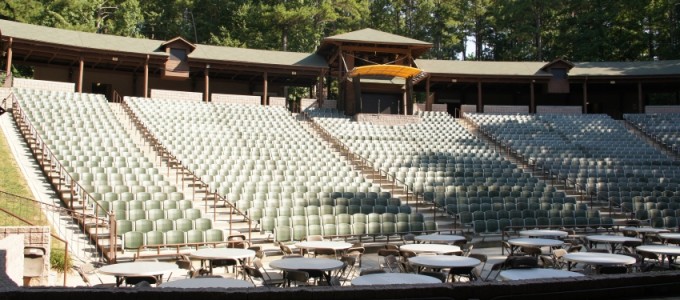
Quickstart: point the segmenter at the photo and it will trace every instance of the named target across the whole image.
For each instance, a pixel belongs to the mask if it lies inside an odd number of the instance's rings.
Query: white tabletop
[[[385,285],[408,284],[439,284],[443,283],[439,279],[429,276],[407,273],[380,273],[376,274],[372,274],[360,276],[352,280],[352,285],[358,286],[373,285]]]
[[[179,269],[175,263],[155,262],[130,262],[128,263],[123,263],[108,265],[99,268],[99,272],[103,274],[118,276],[155,276]]]
[[[590,252],[579,252],[577,253],[569,253],[563,256],[564,260],[573,262],[582,263],[590,265],[608,266],[623,265],[630,265],[636,263],[636,258],[624,255],[606,253]]]
[[[676,246],[666,245],[642,245],[644,246],[639,246],[635,248],[638,251],[649,252],[651,253],[664,255],[671,256],[676,256],[680,255],[680,247]]]
[[[269,262],[269,267],[284,270],[309,270],[328,271],[338,269],[342,267],[344,263],[341,261],[333,259],[319,258],[291,258],[287,259],[281,259]]]
[[[242,259],[253,258],[257,254],[253,251],[248,249],[234,248],[204,248],[191,253],[190,255],[192,258],[209,260],[226,259]]]
[[[416,253],[435,253],[439,254],[456,252],[461,251],[460,247],[452,245],[432,244],[409,244],[407,245],[403,245],[398,249],[403,250],[412,251]]]
[[[532,237],[564,237],[568,235],[568,233],[564,231],[558,230],[524,230],[519,232],[520,237],[521,236]]]
[[[628,237],[616,235],[592,235],[590,236],[586,236],[587,239],[592,242],[611,243],[621,243],[629,241],[633,241],[642,242],[642,240],[638,238]]]
[[[585,276],[580,273],[563,270],[554,269],[536,268],[531,268],[529,269],[517,269],[505,270],[501,271],[499,275],[502,280],[528,280],[533,279],[556,278],[580,277]]]
[[[343,242],[325,241],[306,241],[304,242],[296,243],[295,246],[302,249],[324,249],[341,250],[345,250],[350,248],[353,244]]]
[[[515,246],[541,247],[547,247],[545,246],[553,247],[560,246],[564,244],[564,242],[560,240],[551,239],[537,238],[517,238],[508,240],[508,243]]]
[[[679,239],[680,241],[680,233],[658,233],[659,237],[663,239]]]
[[[671,230],[661,228],[643,227],[625,227],[620,230],[625,230],[634,231],[638,233],[663,233],[668,232]]]
[[[430,255],[426,256],[418,256],[409,258],[410,264],[416,266],[434,268],[446,268],[469,267],[473,267],[478,265],[482,262],[479,260],[474,258],[461,256],[439,255],[434,256]]]
[[[183,279],[164,283],[159,286],[165,288],[250,288],[255,286],[250,282],[242,280],[226,278],[196,277],[198,278]]]
[[[466,238],[462,236],[456,235],[434,234],[430,234],[428,235],[419,235],[415,237],[415,240],[420,242],[437,243],[442,243],[447,244],[454,243],[454,242],[466,240]]]

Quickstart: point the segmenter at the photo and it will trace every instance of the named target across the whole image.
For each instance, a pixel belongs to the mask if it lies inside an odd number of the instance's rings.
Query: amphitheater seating
[[[336,234],[338,229],[318,219],[323,214],[358,214],[411,213],[409,207],[371,183],[349,165],[346,160],[327,148],[317,136],[310,134],[285,108],[234,104],[200,103],[126,97],[125,102],[137,118],[143,122],[151,133],[186,167],[208,185],[210,190],[215,191],[259,224],[261,231],[275,234],[277,239],[302,240],[310,231],[324,233],[325,228]]]
[[[71,184],[69,177],[77,182],[76,188],[88,191],[96,203],[81,203],[88,209],[93,210],[99,217],[105,217],[112,213],[116,216],[117,233],[123,244],[123,249],[138,248],[146,243],[145,235],[151,232],[165,233],[180,228],[183,235],[195,227],[194,223],[201,219],[201,211],[193,208],[193,202],[185,197],[173,180],[169,182],[137,146],[116,118],[103,95],[73,93],[26,89],[21,88],[13,91],[28,120],[68,174],[65,179],[66,185]],[[212,228],[212,221],[208,219],[200,220],[200,228],[204,230]],[[157,235],[150,239],[155,242],[161,240]],[[178,220],[184,220],[181,226],[176,225]]]
[[[474,136],[445,112],[419,112],[423,122],[399,126],[389,126],[369,125],[354,121],[331,109],[310,108],[306,112],[314,121],[346,145],[353,152],[369,160],[373,165],[409,187],[413,191],[449,214],[457,217],[461,224],[471,226],[476,220],[501,220],[497,212],[506,209],[513,210],[519,205],[534,210],[571,203],[575,203],[575,199],[568,197],[562,192],[530,175],[505,159],[482,141]]]
[[[680,180],[680,172],[676,171],[680,163],[669,157],[629,132],[622,123],[604,115],[502,115],[469,113],[465,115],[486,134],[499,143],[507,147],[535,167],[549,173],[556,178],[585,193],[596,201],[618,205],[622,212],[635,215],[639,220],[649,220],[652,225],[663,226],[661,218],[654,215],[656,211],[665,209],[671,205],[677,207],[680,194],[678,187]],[[654,116],[625,115],[627,118],[642,128],[647,121],[653,123]],[[582,217],[588,218],[597,216],[575,216],[577,225],[583,226]],[[669,124],[665,117],[660,119],[662,124]]]

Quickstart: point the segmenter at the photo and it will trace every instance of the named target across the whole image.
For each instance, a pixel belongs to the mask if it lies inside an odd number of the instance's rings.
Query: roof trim
[[[191,52],[192,51],[196,49],[196,45],[188,41],[182,37],[180,36],[178,36],[174,38],[162,43],[161,46],[164,48],[171,44],[175,42],[179,42],[185,44],[191,48]]]

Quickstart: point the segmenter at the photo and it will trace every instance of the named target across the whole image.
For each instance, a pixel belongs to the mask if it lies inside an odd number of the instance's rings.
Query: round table
[[[325,249],[330,249],[336,252],[336,257],[339,250],[346,250],[352,247],[352,244],[344,242],[324,241],[306,241],[304,242],[300,242],[295,244],[296,247],[302,249],[306,250]]]
[[[653,235],[657,234],[670,232],[670,230],[661,228],[645,227],[625,227],[620,230],[635,231],[643,241],[647,238],[647,235]]]
[[[153,276],[158,278],[158,282],[162,282],[163,274],[180,269],[175,263],[157,262],[130,262],[128,263],[123,263],[108,265],[99,268],[99,272],[103,274],[112,275],[116,277],[116,286],[120,286],[125,277]]]
[[[420,253],[434,253],[441,254],[458,252],[462,251],[460,247],[451,245],[433,244],[407,244],[409,245],[404,245],[399,248],[401,250],[411,251],[417,254]]]
[[[642,240],[638,238],[628,237],[616,235],[593,235],[589,236],[586,236],[590,243],[592,248],[593,243],[605,243],[610,244],[612,253],[615,253],[617,248],[616,247],[617,244],[621,244],[625,242],[631,241],[642,242]]]
[[[560,240],[540,238],[517,238],[508,240],[508,243],[513,247],[511,255],[515,251],[516,247],[533,247],[537,248],[546,247],[550,247],[551,249],[554,247],[558,247],[563,246],[564,242]]]
[[[460,241],[464,241],[468,240],[465,237],[457,235],[434,234],[430,234],[428,235],[420,235],[415,237],[415,241],[426,243],[430,243],[451,244]]]
[[[667,243],[669,243],[669,240],[671,240],[673,244],[680,244],[680,233],[658,233],[659,237],[663,239]]]
[[[437,269],[449,268],[464,267],[473,267],[478,265],[482,262],[475,258],[460,256],[439,255],[435,256],[429,255],[427,256],[418,256],[410,258],[409,259],[410,264],[415,266],[432,268]]]
[[[536,268],[531,268],[527,269],[514,269],[501,271],[498,276],[503,280],[527,280],[534,279],[557,278],[581,277],[585,275],[580,273],[563,270],[554,269]]]
[[[532,237],[565,237],[569,234],[567,232],[559,230],[524,230],[519,232],[519,236]]]
[[[562,259],[568,262],[578,263],[582,263],[587,265],[598,266],[608,266],[627,265],[631,265],[636,263],[636,259],[634,257],[623,255],[607,253],[589,252],[579,252],[575,253],[569,253],[563,256]],[[568,268],[571,269],[571,264],[568,264]]]
[[[200,259],[202,262],[202,266],[204,260],[209,260],[209,273],[212,274],[212,262],[215,260],[232,259],[238,261],[243,264],[243,260],[248,259],[255,257],[255,251],[247,249],[235,248],[203,248],[205,249],[200,249],[194,252],[190,253],[190,258]]]
[[[372,274],[360,276],[353,279],[351,283],[356,286],[379,285],[415,284],[439,284],[443,283],[439,279],[429,276],[407,273],[379,273],[377,274]]]
[[[330,271],[338,269],[343,267],[344,263],[340,260],[321,258],[289,258],[287,259],[281,259],[269,262],[269,266],[272,268],[279,269],[285,271],[314,270],[322,272],[326,280],[330,285]]]
[[[164,283],[159,286],[165,288],[250,288],[255,286],[250,282],[242,280],[226,278],[196,277],[198,278],[183,279]]]
[[[637,251],[653,253],[661,256],[661,262],[665,261],[667,256],[669,263],[669,267],[673,263],[674,259],[680,254],[680,247],[676,246],[666,245],[643,245],[636,248]]]

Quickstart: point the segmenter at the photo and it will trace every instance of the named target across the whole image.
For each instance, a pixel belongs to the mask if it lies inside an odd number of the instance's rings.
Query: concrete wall
[[[150,94],[151,98],[162,99],[174,100],[189,101],[197,101],[199,102],[203,100],[203,93],[187,92],[183,92],[175,90],[168,90],[152,89]]]
[[[448,112],[447,111],[447,105],[445,104],[432,104],[432,111]],[[414,103],[414,106],[413,111],[416,112],[422,111],[426,111],[425,106],[426,108],[426,104],[424,103]]]
[[[213,93],[211,96],[211,102],[216,103],[240,104],[253,105],[261,105],[261,97],[259,96],[244,95],[230,94],[219,94]]]
[[[323,103],[322,108],[328,108],[333,109],[337,108],[337,100],[324,100]]]
[[[37,299],[64,300],[80,299],[119,300],[123,297],[127,300],[147,300],[152,299],[179,300],[193,298],[204,300],[274,300],[324,300],[347,299],[433,299],[480,300],[503,299],[533,300],[616,299],[667,297],[680,295],[680,272],[668,271],[631,274],[590,276],[575,278],[549,279],[526,281],[456,283],[452,284],[377,286],[356,287],[352,286],[332,287],[271,288],[229,289],[167,289],[150,287],[146,288],[62,288],[58,287],[42,288],[22,288],[0,287],[0,299],[9,300]]]
[[[537,106],[536,109],[536,113],[539,114],[582,114],[582,107],[580,106]]]
[[[527,106],[523,106],[503,105],[484,105],[484,113],[522,113],[526,114],[529,113],[529,107]]]
[[[24,266],[23,262],[24,236],[19,234],[6,236],[4,239],[0,239],[0,271],[5,271],[0,274],[0,286],[19,286],[23,285],[23,272]]]
[[[29,285],[48,285],[48,281],[50,266],[50,255],[51,243],[50,228],[47,226],[36,226],[32,227],[24,226],[15,226],[11,227],[0,227],[0,239],[3,239],[7,237],[19,235],[23,237],[23,244],[19,258],[22,260],[21,271],[23,278],[23,247],[40,247],[46,250],[44,261],[45,261],[43,272],[44,276],[32,279]]]
[[[60,91],[73,93],[75,90],[75,83],[39,80],[20,78],[14,78],[13,83],[13,87],[18,88],[26,88],[43,90]]]
[[[645,107],[645,113],[651,114],[656,113],[680,113],[680,105],[648,105],[646,106]]]

